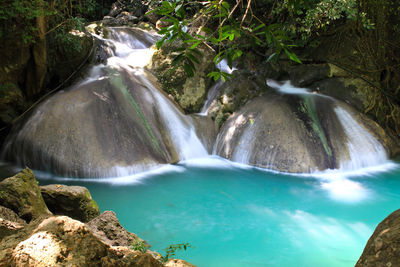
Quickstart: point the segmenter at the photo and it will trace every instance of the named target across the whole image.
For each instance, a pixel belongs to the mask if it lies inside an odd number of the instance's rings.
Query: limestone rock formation
[[[400,210],[397,210],[391,214],[387,217],[380,223],[379,223],[374,232],[368,241],[361,256],[357,262],[355,266],[358,267],[375,267],[400,266],[400,258],[398,254],[400,247]]]
[[[55,184],[50,185],[41,186],[41,193],[46,204],[49,209],[53,214],[62,215],[66,215],[72,218],[83,222],[87,222],[99,215],[100,211],[96,203],[92,198],[87,188],[79,186],[70,186]]]

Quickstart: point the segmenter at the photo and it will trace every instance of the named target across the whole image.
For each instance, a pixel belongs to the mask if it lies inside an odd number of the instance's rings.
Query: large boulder
[[[345,104],[329,97],[310,93],[296,94],[281,94],[271,90],[262,96],[256,98],[249,102],[227,120],[221,129],[216,142],[216,153],[221,156],[242,163],[287,172],[309,172],[328,169],[339,168],[354,169],[382,163],[386,158],[385,148],[389,145],[379,143],[376,139],[385,140],[385,133],[380,127]],[[380,133],[383,137],[379,138]]]
[[[387,217],[380,223],[379,223],[374,232],[368,241],[361,256],[360,257],[355,266],[358,267],[375,267],[400,266],[400,258],[398,254],[400,249],[400,210],[397,210],[391,214]]]
[[[135,234],[129,232],[120,224],[118,219],[113,211],[104,211],[101,215],[88,222],[87,227],[91,230],[93,234],[103,242],[111,246],[130,246],[136,241],[143,241]]]
[[[46,204],[50,211],[54,214],[61,215],[65,215],[77,220],[84,222],[87,222],[94,218],[100,214],[99,208],[97,204],[92,198],[87,188],[80,186],[70,186],[55,184],[50,185],[41,186],[41,193]]]
[[[28,222],[39,217],[51,215],[51,213],[48,209],[42,197],[39,185],[38,185],[34,175],[30,169],[26,168],[14,176],[6,179],[0,182],[0,205],[8,208],[12,210],[21,218]]]
[[[64,91],[60,91],[44,101],[14,127],[5,143],[4,155],[6,159],[17,164],[66,176],[81,177],[109,177],[122,176],[145,171],[166,163],[174,163],[187,158],[208,155],[206,150],[197,136],[192,117],[183,115],[180,109],[165,95],[153,75],[139,66],[145,59],[137,56],[137,50],[148,52],[150,58],[151,50],[146,50],[157,37],[138,29],[115,28],[110,30],[110,40],[107,40],[108,49],[118,56],[108,58],[106,65],[98,65],[91,68],[87,77]],[[122,42],[128,45],[117,45]]]

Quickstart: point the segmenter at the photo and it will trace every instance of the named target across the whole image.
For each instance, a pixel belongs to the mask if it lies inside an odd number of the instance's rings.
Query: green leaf
[[[189,49],[191,49],[191,50],[196,48],[201,42],[202,41],[198,41],[194,43]]]
[[[257,26],[253,29],[251,30],[254,32],[266,26],[264,25],[266,24],[261,24]]]
[[[284,49],[286,54],[289,58],[289,59],[293,61],[301,64],[302,63],[300,59],[292,52],[287,49]]]
[[[268,44],[270,45],[272,42],[272,37],[269,31],[267,31],[265,32],[266,36],[266,39]]]
[[[214,81],[217,81],[220,77],[221,73],[220,75],[220,72],[211,72],[207,74],[207,77],[213,78]]]
[[[182,62],[184,58],[184,54],[183,53],[178,55],[172,60],[171,65],[171,66],[175,66]]]
[[[196,48],[192,49],[189,50],[192,50],[190,51],[196,54],[201,57],[203,56],[203,53],[202,53]]]
[[[183,4],[180,4],[175,7],[175,12],[178,13],[178,11],[182,8]]]
[[[194,75],[194,73],[192,67],[187,63],[186,62],[183,66],[183,68],[185,72],[188,76],[189,77],[193,77]]]
[[[232,57],[233,61],[234,60],[238,58],[241,57],[241,56],[243,52],[241,50],[237,49],[237,51],[236,49]]]
[[[198,64],[200,64],[200,61],[194,56],[188,52],[187,54],[186,52],[186,56],[192,61]]]
[[[228,3],[224,1],[221,3],[222,7],[224,7],[228,12],[230,8],[229,3]]]
[[[167,37],[165,35],[164,37],[156,42],[156,45],[157,49],[160,49]]]

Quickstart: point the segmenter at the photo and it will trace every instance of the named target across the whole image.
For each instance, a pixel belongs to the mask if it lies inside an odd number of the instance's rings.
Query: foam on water
[[[153,169],[141,172],[136,174],[123,176],[119,176],[106,178],[87,178],[65,177],[57,176],[46,172],[35,170],[36,175],[42,180],[49,180],[61,182],[71,181],[74,182],[99,183],[103,183],[113,185],[128,185],[141,184],[145,180],[154,176],[163,175],[171,173],[180,173],[184,171],[183,167],[176,165],[164,164],[166,165],[160,165]],[[132,173],[128,170],[129,167],[116,166],[116,168],[120,168],[120,171],[127,173]],[[16,171],[20,171],[17,168]]]
[[[290,82],[291,81],[285,81],[282,83],[280,83],[271,79],[267,79],[266,82],[266,84],[270,87],[278,90],[278,92],[280,92],[284,94],[309,95],[315,94],[306,88],[301,88],[293,86]]]

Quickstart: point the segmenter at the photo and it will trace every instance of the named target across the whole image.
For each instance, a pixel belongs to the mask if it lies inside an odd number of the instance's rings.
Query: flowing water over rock
[[[289,82],[282,84],[272,81],[268,81],[268,85],[277,90],[268,92],[263,96],[256,98],[248,103],[239,111],[234,114],[223,126],[217,138],[215,149],[216,154],[240,163],[273,169],[286,172],[311,172],[332,169],[352,170],[381,164],[387,160],[385,149],[369,131],[374,132],[375,128],[370,128],[371,123],[363,125],[361,119],[357,120],[351,107],[332,98],[312,92],[306,89],[293,87]]]
[[[199,116],[186,116],[177,105],[163,92],[153,76],[145,67],[151,59],[154,51],[151,47],[157,40],[158,36],[135,28],[117,27],[108,29],[108,39],[95,35],[101,45],[101,54],[105,57],[104,63],[91,67],[86,77],[70,88],[59,92],[42,103],[22,122],[15,126],[5,143],[2,154],[3,159],[25,166],[66,176],[81,177],[111,177],[128,175],[153,169],[163,164],[174,163],[193,158],[204,157],[212,153],[240,163],[286,172],[306,173],[330,169],[353,170],[381,164],[387,160],[385,148],[377,139],[384,140],[381,134],[383,130],[371,121],[355,112],[351,107],[332,98],[303,89],[291,86],[289,82],[282,84],[268,80],[269,89],[257,78],[257,83],[247,82],[240,87],[240,94],[252,93],[252,99],[230,117],[222,127],[215,142],[216,131],[211,119],[206,116],[215,99],[226,97],[219,91],[226,85],[219,81],[210,89],[208,98]],[[223,60],[218,67],[229,74],[233,71]]]
[[[48,99],[37,107],[24,122],[16,126],[6,142],[3,154],[5,158],[18,164],[67,176],[90,177],[99,177],[122,176],[154,168],[160,164],[173,163],[189,158],[205,156],[208,152],[197,136],[192,118],[183,114],[161,91],[154,77],[143,68],[151,57],[153,50],[149,47],[156,41],[156,37],[139,29],[119,28],[110,28],[110,39],[102,39],[105,45],[104,50],[110,56],[105,64],[92,67],[87,78],[68,89],[60,92]]]

